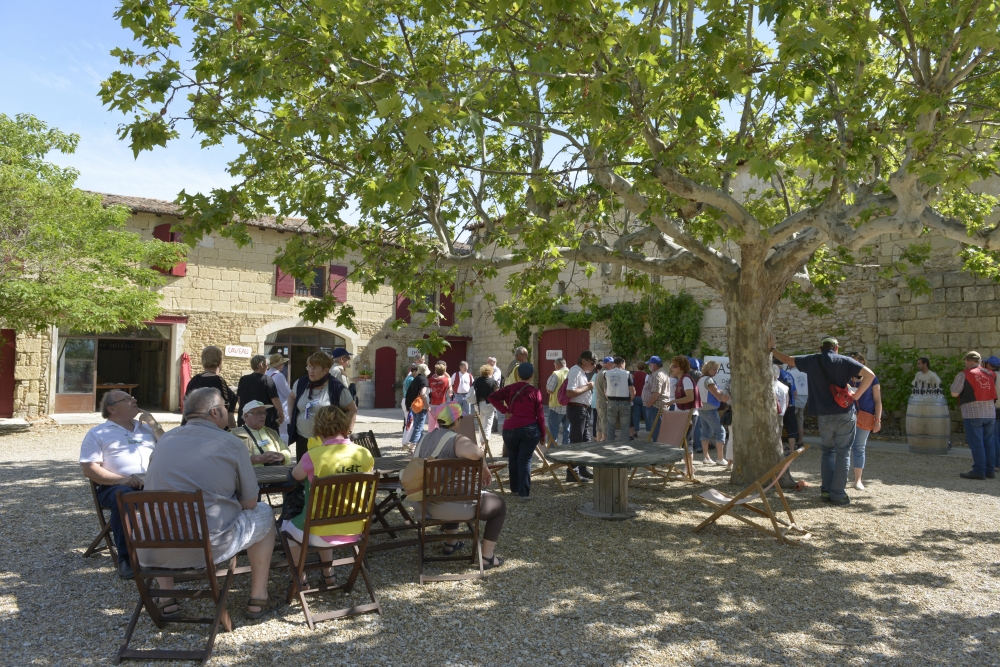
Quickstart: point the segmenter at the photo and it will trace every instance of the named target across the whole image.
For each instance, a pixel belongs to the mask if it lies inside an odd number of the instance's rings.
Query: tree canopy
[[[283,269],[304,271],[306,257],[320,260],[352,250],[363,257],[353,274],[368,290],[388,281],[408,294],[451,283],[457,269],[470,269],[459,291],[510,266],[507,283],[515,300],[526,310],[546,304],[596,302],[597,295],[573,288],[560,295],[550,288],[569,264],[597,265],[635,291],[649,289],[651,277],[673,275],[700,280],[718,292],[726,308],[741,440],[769,439],[766,337],[778,299],[792,296],[801,306],[823,309],[856,253],[889,232],[916,239],[932,231],[965,244],[968,267],[987,274],[997,274],[1000,231],[989,219],[997,200],[977,193],[976,183],[997,173],[996,128],[1000,122],[997,3],[979,0],[543,0],[541,3],[460,0],[123,0],[116,16],[134,32],[139,50],[115,49],[124,69],[112,74],[101,89],[105,104],[132,116],[120,132],[136,151],[163,145],[176,135],[176,122],[189,118],[207,145],[237,136],[242,153],[230,166],[237,185],[207,195],[180,194],[198,229],[246,235],[239,221],[265,214],[303,215],[323,233],[290,241]],[[739,420],[740,400],[753,401],[756,417]],[[734,179],[750,176],[744,196],[735,196]],[[310,314],[318,317],[336,306],[331,300]],[[181,44],[178,19],[193,36]],[[919,245],[907,258],[920,262]]]
[[[159,312],[160,295],[151,289],[164,281],[151,265],[170,267],[186,255],[183,245],[141,240],[138,234],[123,230],[130,211],[123,206],[103,207],[101,196],[74,188],[78,172],[60,167],[44,160],[50,152],[72,153],[79,138],[47,127],[45,123],[27,114],[13,118],[0,114],[0,258],[0,324],[18,331],[35,331],[53,323],[68,330],[115,331],[154,318]]]

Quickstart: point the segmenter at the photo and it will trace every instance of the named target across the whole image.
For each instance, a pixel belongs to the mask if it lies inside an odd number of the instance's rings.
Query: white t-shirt
[[[133,431],[129,431],[123,427],[109,420],[90,429],[85,436],[81,446],[80,463],[96,462],[111,473],[124,476],[145,473],[156,442],[153,432],[149,426],[134,419]]]
[[[455,394],[468,394],[471,388],[472,381],[472,377],[470,373],[462,373],[458,372],[452,375],[452,389]]]
[[[808,376],[804,373],[796,368],[788,368],[787,371],[792,376],[796,386],[795,408],[804,409],[808,402]]]
[[[570,370],[567,379],[567,391],[578,389],[586,385],[590,381],[587,379],[586,372],[578,365],[574,365]],[[588,390],[578,395],[570,397],[570,403],[579,404],[590,406],[592,398],[592,390]]]
[[[628,398],[630,393],[629,390],[629,383],[630,373],[626,370],[618,368],[614,368],[604,372],[606,383],[606,396],[609,398]]]
[[[287,399],[290,393],[290,388],[287,381],[281,372],[273,368],[267,370],[265,375],[273,380],[277,390],[279,399],[281,403],[285,421],[289,416],[287,413]]]
[[[714,378],[706,375],[703,375],[698,382],[698,392],[702,402],[702,409],[711,410],[717,410],[719,406],[711,402],[710,399],[716,400],[710,393],[708,388],[709,384],[715,385],[717,390],[719,389]]]
[[[340,380],[344,387],[349,387],[349,377],[345,374],[345,370],[342,366],[338,364],[334,364],[330,371],[330,375],[339,380]]]
[[[498,366],[494,366],[493,371],[491,376],[494,381],[499,385],[502,378],[502,373]]]
[[[914,377],[913,386],[918,386],[921,384],[928,388],[940,387],[941,383],[941,379],[934,371],[929,371],[927,373],[921,372],[917,372]]]
[[[789,397],[789,392],[788,387],[776,380],[773,382],[777,403],[777,415],[784,415],[788,407]]]

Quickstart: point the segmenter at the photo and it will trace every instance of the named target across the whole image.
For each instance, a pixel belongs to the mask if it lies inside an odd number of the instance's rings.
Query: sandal
[[[464,547],[464,541],[459,541],[454,545],[450,545],[445,543],[442,548],[442,554],[446,556],[452,555],[454,552],[459,551]]]
[[[276,611],[282,607],[284,603],[281,599],[268,594],[267,599],[249,599],[245,613],[246,618],[251,619],[257,619]],[[259,607],[259,611],[254,612],[249,610],[252,607]]]
[[[483,566],[483,570],[487,570],[502,566],[504,562],[504,560],[494,554],[492,558],[488,561],[484,561]]]
[[[162,616],[172,616],[178,614],[180,610],[178,600],[175,598],[159,598],[160,602],[157,603],[156,606]],[[173,607],[175,610],[167,612],[167,609]]]

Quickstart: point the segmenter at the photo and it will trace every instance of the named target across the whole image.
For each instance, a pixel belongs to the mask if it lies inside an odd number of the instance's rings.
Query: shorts
[[[233,534],[230,544],[223,554],[213,558],[215,565],[230,559],[241,551],[265,538],[274,525],[274,516],[270,505],[258,502],[254,509],[243,510],[231,530]]]
[[[310,534],[309,543],[310,546],[322,548],[330,548],[356,542],[360,539],[361,534],[351,535],[339,535],[321,536],[314,534]],[[281,525],[281,531],[287,534],[297,542],[301,544],[304,532],[288,520],[284,520]]]
[[[723,428],[721,422],[720,416],[717,409],[706,409],[702,408],[700,414],[701,425],[700,428],[700,433],[702,441],[722,443],[725,439]]]

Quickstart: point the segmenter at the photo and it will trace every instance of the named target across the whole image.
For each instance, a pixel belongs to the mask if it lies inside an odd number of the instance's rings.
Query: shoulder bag
[[[840,387],[830,382],[823,363],[823,356],[821,355],[818,361],[818,364],[835,402],[841,407],[846,409],[851,406],[854,401],[854,392],[848,387]]]

